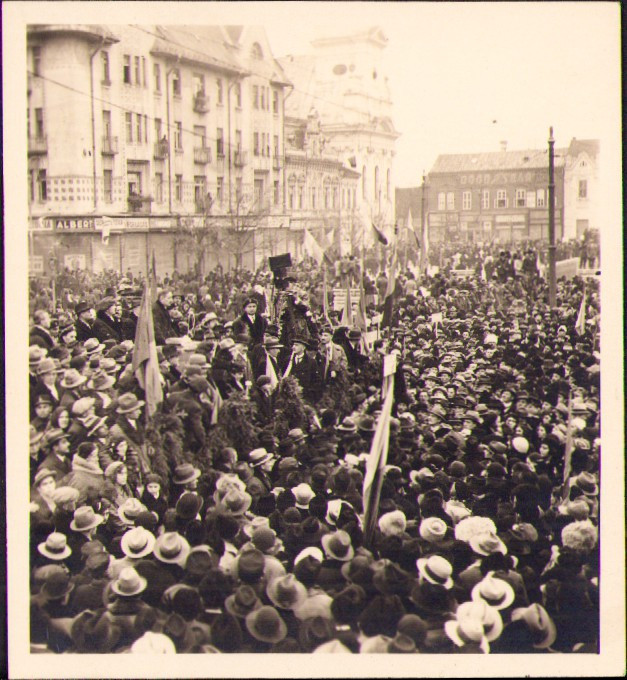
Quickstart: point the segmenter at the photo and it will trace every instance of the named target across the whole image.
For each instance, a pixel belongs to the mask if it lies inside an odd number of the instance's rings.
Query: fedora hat
[[[279,609],[296,609],[300,607],[307,598],[307,589],[301,582],[297,580],[293,574],[286,574],[286,575],[276,578],[269,582],[266,588],[266,593],[271,602]]]
[[[511,613],[511,621],[523,621],[527,626],[536,640],[533,645],[537,649],[545,649],[551,646],[554,642],[557,636],[557,630],[554,622],[542,605],[535,603],[527,607],[513,609]]]
[[[349,584],[342,590],[335,594],[331,606],[331,611],[336,621],[340,624],[355,624],[366,605],[366,592],[361,586],[354,584]]]
[[[250,544],[250,548],[246,549],[242,548],[242,550],[236,557],[231,567],[231,571],[234,577],[245,583],[257,583],[264,574],[264,570],[266,562],[263,553]]]
[[[88,355],[92,355],[102,351],[105,349],[105,345],[99,342],[99,340],[93,337],[87,339],[83,344],[83,346],[86,351]]]
[[[395,510],[384,514],[379,518],[378,525],[381,532],[384,536],[397,536],[405,532],[407,521],[405,514],[400,510]]]
[[[449,526],[439,517],[427,517],[422,520],[420,524],[419,531],[420,537],[424,540],[430,543],[439,543],[444,540]]]
[[[36,487],[45,479],[50,477],[54,478],[57,476],[57,472],[53,470],[46,468],[40,468],[36,474],[34,480],[34,486]]]
[[[72,554],[72,550],[67,544],[67,538],[64,533],[54,532],[49,534],[45,541],[38,544],[38,551],[44,556],[51,560],[60,561],[65,559]]]
[[[37,374],[40,375],[47,373],[56,372],[56,365],[53,359],[49,358],[43,358],[37,365]]]
[[[122,414],[128,413],[142,407],[146,402],[138,399],[134,393],[124,393],[117,398],[118,405],[116,411],[117,413]]]
[[[132,567],[126,567],[121,570],[117,579],[112,582],[111,587],[114,593],[124,597],[129,597],[137,595],[144,591],[147,585],[147,580],[138,574],[136,570]]]
[[[104,519],[103,515],[96,514],[91,506],[81,506],[74,511],[73,519],[70,524],[71,530],[79,532],[88,531],[98,526],[103,523]]]
[[[340,530],[333,533],[327,534],[321,538],[321,543],[327,558],[336,560],[346,562],[352,559],[354,555],[354,549],[352,545],[350,536],[346,531]]]
[[[120,545],[123,553],[128,557],[136,559],[147,556],[152,553],[155,545],[156,537],[149,531],[142,527],[136,527],[125,532],[121,539]]]
[[[177,501],[175,508],[176,516],[184,520],[192,520],[198,515],[203,505],[203,499],[198,494],[190,492],[186,492],[181,495]]]
[[[47,354],[47,350],[37,345],[31,345],[29,348],[29,367],[34,368],[38,365]]]
[[[333,638],[335,631],[335,624],[333,620],[325,617],[316,616],[307,618],[301,622],[298,636],[301,648],[305,652],[311,652],[322,644],[329,641]]]
[[[504,609],[511,605],[515,598],[515,594],[511,585],[507,582],[501,579],[494,577],[491,571],[472,589],[471,596],[473,601],[481,599],[496,609]]]
[[[252,501],[252,496],[248,493],[235,488],[231,488],[219,502],[219,509],[226,513],[237,516],[242,515],[247,512],[251,505]]]
[[[186,539],[176,532],[165,532],[156,539],[153,551],[154,556],[161,562],[172,564],[177,564],[184,566],[190,551],[190,546]]]
[[[100,391],[108,389],[112,387],[115,383],[115,378],[111,375],[107,373],[102,370],[100,370],[93,374],[91,378],[87,384],[87,387],[96,391]]]
[[[483,626],[486,637],[489,642],[496,640],[501,634],[503,630],[503,622],[498,609],[488,604],[485,600],[480,599],[465,602],[459,605],[456,612],[457,621],[466,618],[471,618],[480,620]]]
[[[291,489],[296,499],[296,507],[303,509],[308,508],[310,500],[315,496],[315,494],[310,485],[306,483],[302,483]]]
[[[366,433],[372,433],[376,430],[376,426],[375,419],[370,416],[363,416],[359,421],[357,428],[359,432]]]
[[[251,535],[251,541],[255,548],[265,554],[275,555],[283,549],[283,542],[277,538],[276,532],[269,526],[261,526],[254,529]]]
[[[122,631],[121,627],[113,624],[112,620],[105,615],[86,609],[73,619],[70,631],[70,635],[77,652],[94,653],[108,653],[116,646],[120,639]]]
[[[269,335],[264,341],[264,346],[268,349],[279,349],[285,346],[279,342],[278,338],[273,337]]]
[[[264,448],[260,447],[252,450],[248,455],[248,462],[251,467],[257,467],[271,460],[274,456],[270,453]]]
[[[237,590],[225,599],[225,607],[228,613],[239,618],[244,618],[250,613],[260,608],[262,603],[254,589],[249,585],[240,585]]]
[[[297,607],[293,611],[295,617],[301,621],[317,617],[321,617],[327,619],[332,619],[333,615],[331,611],[332,597],[327,593],[321,590],[317,586],[310,590],[309,596]]]
[[[174,484],[181,485],[187,484],[199,478],[201,473],[199,469],[195,468],[191,463],[185,463],[180,465],[176,466],[172,480]]]
[[[486,531],[472,536],[468,542],[474,551],[476,553],[485,556],[495,552],[500,552],[505,555],[508,552],[507,547],[499,537],[494,533],[490,531]]]
[[[431,555],[430,557],[424,558],[420,558],[415,562],[420,576],[425,580],[432,584],[443,587],[449,591],[453,586],[452,574],[453,570],[451,564],[445,558],[438,555]]]
[[[84,416],[95,404],[95,399],[92,397],[81,397],[72,403],[71,412],[72,414],[78,417]]]
[[[64,597],[73,590],[74,584],[72,583],[70,574],[65,569],[56,569],[48,572],[42,585],[40,591],[47,599],[54,600],[58,600]]]
[[[287,625],[273,606],[263,606],[246,615],[245,620],[247,630],[257,640],[268,643],[276,643],[284,639],[287,634]]]
[[[253,533],[257,528],[264,527],[270,527],[269,518],[265,516],[255,515],[251,520],[246,522],[242,527],[242,532],[249,538],[251,538]]]
[[[479,619],[467,617],[460,620],[449,620],[444,623],[444,630],[446,634],[454,643],[457,647],[463,647],[470,645],[477,648],[484,653],[489,653],[489,643],[485,634],[483,624]]]
[[[349,417],[345,417],[341,423],[336,426],[336,430],[346,433],[355,433],[357,430],[357,424],[353,419]]]
[[[118,509],[118,517],[126,524],[133,525],[138,515],[147,509],[137,498],[128,498]]]
[[[75,368],[69,368],[65,370],[64,375],[60,383],[61,387],[68,389],[73,389],[83,384],[87,381],[87,378],[79,373]]]
[[[593,474],[584,471],[573,478],[573,484],[587,496],[594,496],[598,495],[599,489],[595,476]]]

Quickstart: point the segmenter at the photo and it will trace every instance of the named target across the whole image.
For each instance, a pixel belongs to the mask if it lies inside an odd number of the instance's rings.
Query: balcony
[[[167,141],[159,141],[154,144],[154,150],[153,155],[154,159],[161,160],[165,159],[169,153],[169,146]]]
[[[205,96],[201,94],[197,94],[193,100],[193,109],[195,113],[206,114],[209,110],[209,99]]]
[[[28,142],[28,155],[44,155],[48,153],[47,144],[47,138],[46,134],[41,136],[30,136]]]
[[[110,136],[103,136],[102,141],[102,155],[114,155],[118,153],[118,137]]]
[[[241,150],[233,152],[233,165],[236,167],[242,167],[246,165],[247,161],[247,152]]]
[[[194,147],[194,162],[198,164],[206,164],[211,163],[211,148],[203,146],[201,147]]]
[[[153,200],[152,196],[130,195],[128,197],[128,211],[131,213],[150,213],[151,209],[151,204]]]

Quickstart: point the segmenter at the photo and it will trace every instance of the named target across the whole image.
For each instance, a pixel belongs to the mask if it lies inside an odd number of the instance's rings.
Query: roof
[[[502,151],[483,153],[457,154],[445,154],[438,156],[432,168],[430,173],[446,173],[503,170],[545,169],[548,165],[548,149],[529,149],[516,151]],[[569,149],[555,149],[555,167],[562,167]]]
[[[591,158],[595,158],[600,153],[600,144],[599,140],[591,139],[580,140],[573,138],[569,146],[569,155],[576,156],[583,152],[587,153]]]
[[[247,70],[237,57],[234,48],[225,40],[225,36],[220,26],[194,26],[157,26],[157,33],[161,37],[157,37],[151,51],[155,53],[175,57],[179,57],[185,60],[207,65],[227,71],[243,74],[247,74]]]
[[[107,26],[94,24],[95,25],[59,24],[32,24],[26,27],[28,36],[52,34],[59,33],[73,33],[81,35],[91,40],[104,40],[106,43],[111,44],[119,41],[116,35]]]

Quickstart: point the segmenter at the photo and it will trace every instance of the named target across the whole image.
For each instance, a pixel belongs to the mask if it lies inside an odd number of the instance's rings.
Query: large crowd
[[[354,258],[324,272],[313,261],[277,274],[267,270],[165,275],[145,286],[129,272],[63,272],[53,294],[48,281],[33,278],[30,289],[30,629],[32,653],[469,653],[596,653],[599,645],[599,563],[600,369],[598,280],[578,277],[558,280],[556,306],[548,306],[548,282],[540,275],[537,252],[531,247],[465,252],[463,246],[441,258],[438,271],[404,267],[398,276],[392,317],[384,328],[379,319],[388,279]],[[362,487],[381,409],[384,356],[397,355],[389,444],[374,533],[365,535]],[[143,297],[150,292],[161,387],[158,403],[144,389],[132,358]],[[353,277],[363,283],[363,315],[334,310],[330,293]],[[467,261],[472,274],[460,278],[454,271]]]

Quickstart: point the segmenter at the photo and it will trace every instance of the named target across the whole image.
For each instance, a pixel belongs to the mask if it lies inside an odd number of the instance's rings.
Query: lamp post
[[[556,254],[555,231],[555,215],[554,210],[555,204],[554,195],[555,191],[554,168],[554,145],[553,128],[551,125],[548,143],[549,165],[549,176],[548,193],[549,209],[548,214],[549,226],[548,264],[549,290],[549,306],[553,309],[556,305]]]

